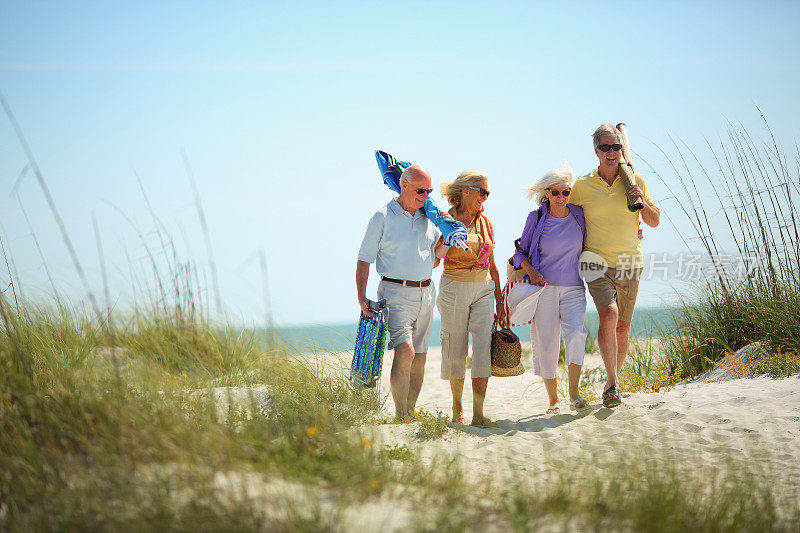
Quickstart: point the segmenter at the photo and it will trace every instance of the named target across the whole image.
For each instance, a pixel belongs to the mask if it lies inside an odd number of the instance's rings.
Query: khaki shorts
[[[604,275],[593,281],[587,283],[588,289],[598,310],[615,302],[619,310],[618,320],[630,322],[633,316],[635,304],[638,293],[642,269],[632,269],[620,270],[613,268],[608,268]]]
[[[378,286],[378,300],[386,298],[389,309],[387,320],[387,327],[390,338],[388,349],[393,349],[405,342],[412,342],[415,353],[426,353],[428,349],[428,343],[431,330],[436,294],[436,290],[433,282],[427,287],[410,287],[382,280]]]

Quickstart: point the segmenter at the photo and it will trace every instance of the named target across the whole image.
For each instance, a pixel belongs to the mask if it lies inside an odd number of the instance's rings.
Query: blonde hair
[[[596,148],[600,145],[600,141],[603,136],[611,135],[618,136],[621,140],[621,133],[616,127],[609,123],[604,123],[599,126],[592,135],[594,148]]]
[[[558,169],[552,170],[543,175],[539,180],[526,189],[526,196],[528,200],[535,199],[540,206],[545,198],[545,190],[556,185],[567,184],[571,188],[575,181],[575,177],[569,164],[565,161]]]
[[[474,170],[465,170],[458,175],[454,181],[450,182],[445,182],[441,184],[440,189],[441,195],[446,198],[449,204],[456,207],[460,206],[463,192],[467,188],[471,186],[477,186],[483,181],[488,181],[488,177],[484,173]]]

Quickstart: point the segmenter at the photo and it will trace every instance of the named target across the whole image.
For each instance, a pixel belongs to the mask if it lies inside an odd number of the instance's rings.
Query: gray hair
[[[571,188],[575,181],[575,177],[569,164],[565,161],[558,169],[552,170],[543,175],[539,180],[526,189],[526,196],[528,200],[535,199],[540,206],[545,198],[545,190],[557,185],[566,184]]]
[[[602,137],[610,135],[618,136],[621,140],[621,133],[616,127],[609,123],[604,123],[599,126],[592,135],[594,148],[596,148],[600,145],[600,141]]]
[[[446,198],[449,204],[456,207],[460,206],[464,189],[474,186],[478,186],[483,181],[488,181],[488,177],[484,173],[474,170],[465,170],[458,175],[454,181],[450,182],[445,182],[441,184],[440,189],[441,195]]]

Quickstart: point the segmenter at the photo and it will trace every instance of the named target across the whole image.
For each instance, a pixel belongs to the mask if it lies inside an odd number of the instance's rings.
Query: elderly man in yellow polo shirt
[[[609,268],[595,280],[587,275],[587,286],[597,308],[599,316],[598,343],[607,373],[607,381],[604,388],[603,403],[605,407],[615,407],[621,403],[618,385],[618,374],[624,363],[628,351],[629,335],[643,264],[643,255],[638,234],[640,217],[648,226],[655,227],[660,223],[660,211],[649,193],[646,183],[639,173],[635,173],[635,184],[627,191],[641,199],[644,206],[640,211],[629,212],[623,181],[619,175],[622,144],[620,132],[611,124],[606,123],[597,128],[593,135],[594,150],[599,160],[598,168],[577,180],[572,189],[570,202],[583,208],[586,224],[584,251],[598,254]]]

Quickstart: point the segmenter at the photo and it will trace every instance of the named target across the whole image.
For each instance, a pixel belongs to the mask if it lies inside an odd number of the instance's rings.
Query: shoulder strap
[[[524,250],[521,246],[521,238],[519,238],[514,241],[515,249],[521,253],[528,255],[528,250]],[[542,207],[541,207],[535,211],[537,215],[536,222],[537,226],[542,214]]]

